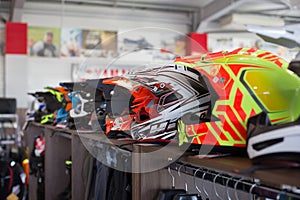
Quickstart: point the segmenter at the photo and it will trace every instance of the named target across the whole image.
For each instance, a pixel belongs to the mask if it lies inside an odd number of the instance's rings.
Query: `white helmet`
[[[287,162],[291,162],[300,163],[300,118],[296,121],[284,124],[275,125],[271,126],[265,113],[261,113],[261,114],[249,119],[248,123],[247,144],[247,151],[250,159],[252,159],[254,163],[262,163],[271,161]]]

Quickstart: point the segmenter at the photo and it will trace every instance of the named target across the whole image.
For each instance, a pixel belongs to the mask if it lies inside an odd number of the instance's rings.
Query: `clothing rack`
[[[16,112],[17,110],[17,106],[16,108],[17,103],[15,98],[0,98],[0,144],[3,145],[8,145],[16,143],[19,143],[21,139],[20,137],[19,124],[19,120],[18,116]],[[14,129],[14,131],[15,132],[11,131],[6,132],[6,128],[10,129]],[[7,127],[8,123],[11,127]]]
[[[12,134],[8,134],[10,137],[10,139],[1,139],[1,143],[6,144],[11,144],[11,142],[15,143],[15,142],[20,140],[20,136],[19,123],[19,119],[17,114],[0,114],[0,124],[1,124],[0,128],[4,135],[5,133],[6,135],[5,131],[6,127],[4,126],[8,123],[12,126],[8,127],[14,129],[14,133]]]
[[[300,193],[296,193],[292,188],[278,188],[272,187],[268,185],[268,186],[260,182],[260,180],[254,178],[226,172],[222,172],[211,169],[204,167],[200,167],[192,165],[189,163],[185,163],[178,161],[170,165],[170,169],[177,171],[180,169],[180,173],[183,173],[194,177],[195,178],[199,178],[208,181],[212,182],[212,184],[219,184],[225,186],[227,191],[229,187],[235,190],[235,192],[238,190],[243,191],[249,193],[249,199],[251,199],[252,195],[256,195],[260,197],[265,197],[275,199],[286,199],[290,198],[295,199],[300,199]],[[217,193],[216,189],[214,188],[216,193]]]

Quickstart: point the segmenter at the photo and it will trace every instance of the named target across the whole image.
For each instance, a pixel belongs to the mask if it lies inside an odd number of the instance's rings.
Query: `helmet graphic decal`
[[[214,121],[196,124],[187,124],[180,120],[178,126],[179,135],[186,140],[188,140],[195,144],[208,144],[224,146],[236,146],[245,147],[246,141],[247,122],[250,117],[262,112],[266,112],[270,119],[271,123],[280,123],[292,121],[299,116],[299,110],[296,111],[290,101],[291,99],[299,102],[299,96],[295,96],[295,91],[300,85],[299,78],[287,70],[288,63],[272,53],[255,49],[240,48],[231,52],[219,52],[196,57],[177,58],[175,63],[188,66],[199,71],[202,75],[206,77],[206,82],[210,89],[210,92],[215,92],[218,97],[213,103],[211,114],[219,119]],[[286,85],[277,84],[279,79],[287,83]]]

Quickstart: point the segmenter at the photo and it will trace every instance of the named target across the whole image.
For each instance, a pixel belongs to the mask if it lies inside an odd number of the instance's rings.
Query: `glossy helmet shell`
[[[215,116],[214,120],[202,123],[188,124],[181,120],[178,122],[178,132],[182,141],[189,141],[193,144],[204,144],[216,146],[231,147],[246,147],[246,141],[247,125],[248,119],[263,112],[267,115],[272,125],[286,123],[293,121],[299,117],[300,109],[300,96],[299,92],[300,84],[300,80],[298,76],[288,69],[288,63],[279,57],[269,52],[252,48],[240,48],[230,52],[220,52],[197,56],[181,58],[178,58],[175,63],[189,67],[198,71],[202,74],[212,96],[211,103],[212,107],[211,110],[212,116]]]
[[[190,68],[177,65],[170,65],[157,68],[153,68],[135,72],[123,77],[114,77],[101,80],[102,84],[115,85],[115,88],[110,92],[111,96],[107,99],[107,106],[112,109],[107,109],[109,122],[105,126],[111,130],[128,131],[132,138],[137,139],[172,139],[177,133],[176,127],[178,119],[183,116],[201,113],[207,113],[210,101],[210,96],[207,87],[198,72]]]

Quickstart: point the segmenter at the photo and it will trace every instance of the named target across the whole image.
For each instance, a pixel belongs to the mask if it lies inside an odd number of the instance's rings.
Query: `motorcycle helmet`
[[[91,122],[93,119],[93,115],[96,111],[96,113],[101,113],[102,112],[101,105],[104,101],[102,100],[102,96],[101,92],[96,92],[95,88],[90,87],[87,82],[76,82],[78,83],[73,83],[72,90],[74,91],[70,94],[69,98],[71,99],[72,103],[72,108],[70,111],[70,115],[71,119],[69,120],[72,124],[72,128],[76,129],[85,130],[89,130],[93,127],[91,127]],[[66,83],[62,83],[60,84],[64,84]]]
[[[35,102],[38,102],[35,107],[34,105],[31,111],[30,110],[31,114],[29,112],[28,114],[28,119],[32,119],[37,122],[39,122],[45,124],[50,124],[54,122],[54,112],[59,109],[62,105],[56,98],[56,97],[49,92],[36,92],[34,93],[27,93],[30,95],[34,97],[35,97]]]
[[[271,124],[265,112],[251,118],[248,122],[247,143],[247,150],[249,157],[253,162],[254,164],[258,164],[271,162],[280,164],[286,162],[292,163],[295,162],[300,164],[300,143],[299,145],[300,137],[300,118],[293,122],[286,123],[282,124],[272,125]]]
[[[300,79],[295,73],[288,69],[288,63],[273,53],[253,48],[240,48],[230,52],[220,52],[203,55],[179,58],[176,59],[175,63],[197,70],[203,77],[211,95],[211,120],[198,123],[187,123],[181,119],[178,122],[178,129],[179,139],[184,143],[189,142],[193,145],[207,145],[221,148],[222,152],[236,150],[238,151],[246,149],[247,130],[247,123],[250,118],[264,112],[267,116],[271,125],[289,123],[300,117],[300,95],[299,91],[300,85]]]
[[[294,163],[300,163],[300,146],[298,142],[300,138],[300,118],[292,122],[280,124],[272,124],[269,119],[266,113],[264,112],[260,114],[250,118],[247,125],[247,150],[249,157],[253,162],[255,164],[266,164],[271,163],[279,165],[290,165]],[[294,60],[289,63],[288,69],[296,73],[299,77],[300,73],[300,61]],[[294,94],[297,94],[296,90]]]
[[[177,120],[182,116],[198,116],[199,118],[205,116],[209,107],[210,97],[204,81],[197,71],[193,69],[178,65],[169,65],[133,72],[121,77],[116,77],[101,79],[94,86],[97,90],[102,92],[106,107],[105,124],[106,129],[105,132],[108,135],[118,132],[124,132],[129,135],[134,139],[159,139],[168,140],[173,139],[177,132],[176,127]],[[202,113],[201,117],[198,113]]]

